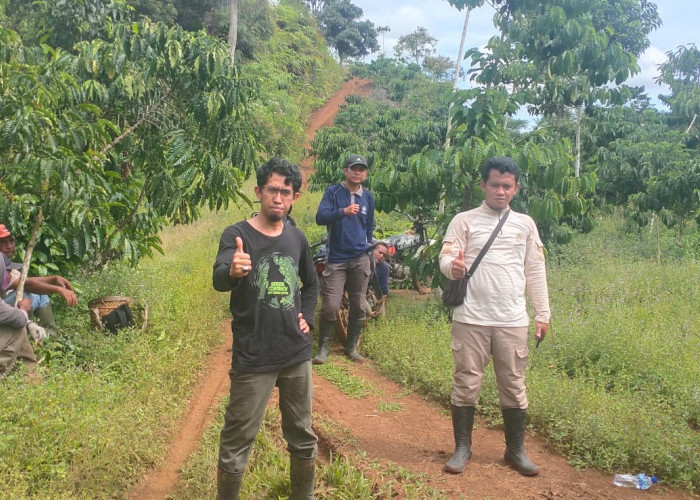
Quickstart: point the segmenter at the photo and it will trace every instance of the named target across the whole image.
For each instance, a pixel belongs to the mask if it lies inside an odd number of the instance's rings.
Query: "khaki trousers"
[[[529,327],[506,327],[473,325],[453,321],[451,330],[452,338],[451,345],[454,363],[453,383],[451,397],[451,403],[456,406],[476,406],[479,393],[482,385],[485,371],[492,356],[494,362],[494,370],[497,382],[500,405],[502,409],[517,408],[524,409],[528,407],[525,383],[525,372],[529,351],[528,342],[527,344]]]
[[[16,360],[18,359],[25,364],[28,373],[31,377],[36,373],[37,361],[27,333],[26,328],[13,328],[0,326],[0,380],[7,376],[14,366]]]

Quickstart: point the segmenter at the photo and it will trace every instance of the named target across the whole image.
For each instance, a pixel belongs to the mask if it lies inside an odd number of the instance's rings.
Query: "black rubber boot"
[[[363,326],[363,321],[353,320],[349,320],[347,331],[347,339],[344,352],[346,356],[350,358],[353,361],[360,363],[367,361],[357,350],[357,345]]]
[[[218,493],[217,500],[238,500],[242,481],[242,474],[231,474],[226,472],[219,468],[217,471],[217,487]]]
[[[471,450],[471,440],[475,411],[475,406],[464,407],[451,405],[453,430],[455,442],[455,451],[452,457],[445,465],[443,471],[454,474],[458,474],[462,472],[472,455]]]
[[[505,463],[515,469],[524,476],[532,476],[536,475],[540,472],[540,468],[535,464],[529,460],[524,451],[524,440],[526,425],[526,409],[512,408],[510,409],[502,409],[502,413],[505,426],[505,431],[506,449],[504,457]]]
[[[290,457],[290,469],[291,493],[289,500],[314,500],[314,485],[315,465],[316,459],[315,455],[310,458],[292,455]]]
[[[323,364],[326,362],[329,351],[329,340],[332,334],[333,328],[333,323],[323,319],[319,319],[320,324],[319,327],[319,349],[316,355],[313,359],[313,364]]]
[[[52,309],[50,304],[46,304],[46,305],[36,309],[33,313],[39,324],[44,327],[47,332],[50,336],[56,336],[58,331],[56,322],[53,314]]]

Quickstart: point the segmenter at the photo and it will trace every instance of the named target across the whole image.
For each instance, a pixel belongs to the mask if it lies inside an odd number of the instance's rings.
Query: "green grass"
[[[377,410],[381,413],[393,413],[403,411],[405,407],[400,403],[395,402],[391,401],[381,402],[377,404]]]
[[[147,261],[134,270],[111,264],[100,275],[72,277],[80,291],[80,306],[70,309],[56,307],[61,334],[37,350],[45,383],[29,387],[17,372],[0,384],[4,404],[0,406],[1,498],[99,498],[122,496],[148,469],[161,463],[210,351],[224,339],[221,326],[228,320],[227,295],[213,292],[209,278],[219,236],[225,226],[249,215],[250,207],[209,215],[195,225],[169,229],[163,235],[166,254]],[[663,232],[661,264],[657,262],[655,234],[625,234],[620,220],[606,217],[592,234],[580,238],[548,260],[553,312],[553,332],[537,350],[531,349],[528,377],[530,429],[544,437],[576,466],[612,472],[644,471],[656,475],[668,485],[700,491],[700,351],[700,265],[697,261],[697,228],[688,231],[685,247],[677,247],[675,235]],[[405,386],[448,406],[452,372],[449,325],[443,306],[430,297],[427,301],[400,300],[395,296],[389,300],[387,316],[373,324],[371,335],[364,335],[361,348],[383,372]],[[422,478],[358,455],[334,455],[330,464],[318,464],[319,498],[375,498],[397,490],[408,498],[440,498],[422,485]],[[267,417],[243,484],[247,498],[288,496],[288,460],[274,409]],[[86,303],[101,295],[131,295],[150,306],[148,331],[126,331],[112,337],[91,329]],[[199,450],[189,461],[175,498],[212,497],[221,414],[207,432]],[[377,389],[349,376],[344,357],[331,356],[331,362],[316,370],[355,395]],[[306,193],[295,206],[294,216],[313,242],[324,230],[312,224],[320,193]],[[493,374],[489,369],[479,402],[479,412],[495,422],[501,420]],[[399,403],[383,402],[377,411],[400,411]],[[326,429],[338,439],[350,439],[335,428]]]
[[[373,394],[380,394],[381,391],[368,382],[361,378],[351,375],[347,368],[347,362],[339,357],[330,355],[327,363],[320,365],[315,365],[314,370],[321,376],[335,385],[340,391],[349,396],[358,399],[366,397]]]
[[[37,349],[44,381],[40,386],[26,386],[21,374],[13,374],[1,384],[3,404],[0,408],[0,434],[2,498],[103,498],[118,495],[140,479],[145,470],[159,464],[173,437],[208,353],[223,340],[222,326],[227,316],[225,295],[214,292],[211,286],[211,268],[220,231],[229,221],[230,214],[210,217],[198,225],[166,231],[163,236],[167,254],[142,263],[137,270],[111,264],[101,273],[90,276],[77,276],[73,279],[81,291],[79,307],[57,310],[60,335]],[[148,331],[123,331],[116,335],[106,335],[91,328],[87,306],[88,300],[105,295],[129,295],[150,306]]]

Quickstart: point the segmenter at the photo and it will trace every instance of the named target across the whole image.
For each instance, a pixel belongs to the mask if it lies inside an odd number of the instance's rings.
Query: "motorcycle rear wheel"
[[[339,341],[344,347],[347,341],[347,333],[349,309],[349,304],[347,291],[344,291],[340,308],[339,308],[334,326],[338,341]]]
[[[423,283],[420,279],[418,273],[414,273],[412,277],[413,285],[414,289],[421,295],[426,295],[431,292],[431,288]]]
[[[347,291],[344,291],[343,297],[337,315],[334,327],[338,341],[340,341],[344,347],[347,341],[347,334],[349,310],[349,301]],[[385,302],[386,304],[386,298],[377,299],[372,289],[368,289],[364,304],[366,313],[365,320],[363,327],[367,325],[368,319],[376,319],[384,315],[386,311]],[[360,340],[358,339],[357,347],[360,345]]]

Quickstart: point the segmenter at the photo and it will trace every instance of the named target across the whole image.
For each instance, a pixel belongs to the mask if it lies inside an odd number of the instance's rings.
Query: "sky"
[[[453,7],[445,0],[351,0],[364,11],[363,20],[368,19],[377,26],[388,26],[391,31],[378,37],[380,46],[388,57],[394,57],[393,47],[399,37],[413,32],[420,26],[425,27],[430,35],[439,40],[435,51],[454,60],[457,58],[466,11],[460,11]],[[667,93],[669,89],[655,85],[654,80],[658,73],[658,65],[664,62],[668,51],[675,51],[678,46],[693,43],[700,45],[700,0],[656,0],[659,15],[663,23],[661,27],[650,34],[651,45],[640,57],[638,61],[641,71],[625,83],[629,85],[644,86],[653,103],[658,104],[657,97],[659,93]],[[465,50],[477,46],[483,46],[489,38],[497,33],[493,25],[493,8],[485,4],[481,8],[473,10],[470,15],[465,44]],[[460,87],[466,87],[468,83],[460,82]]]

